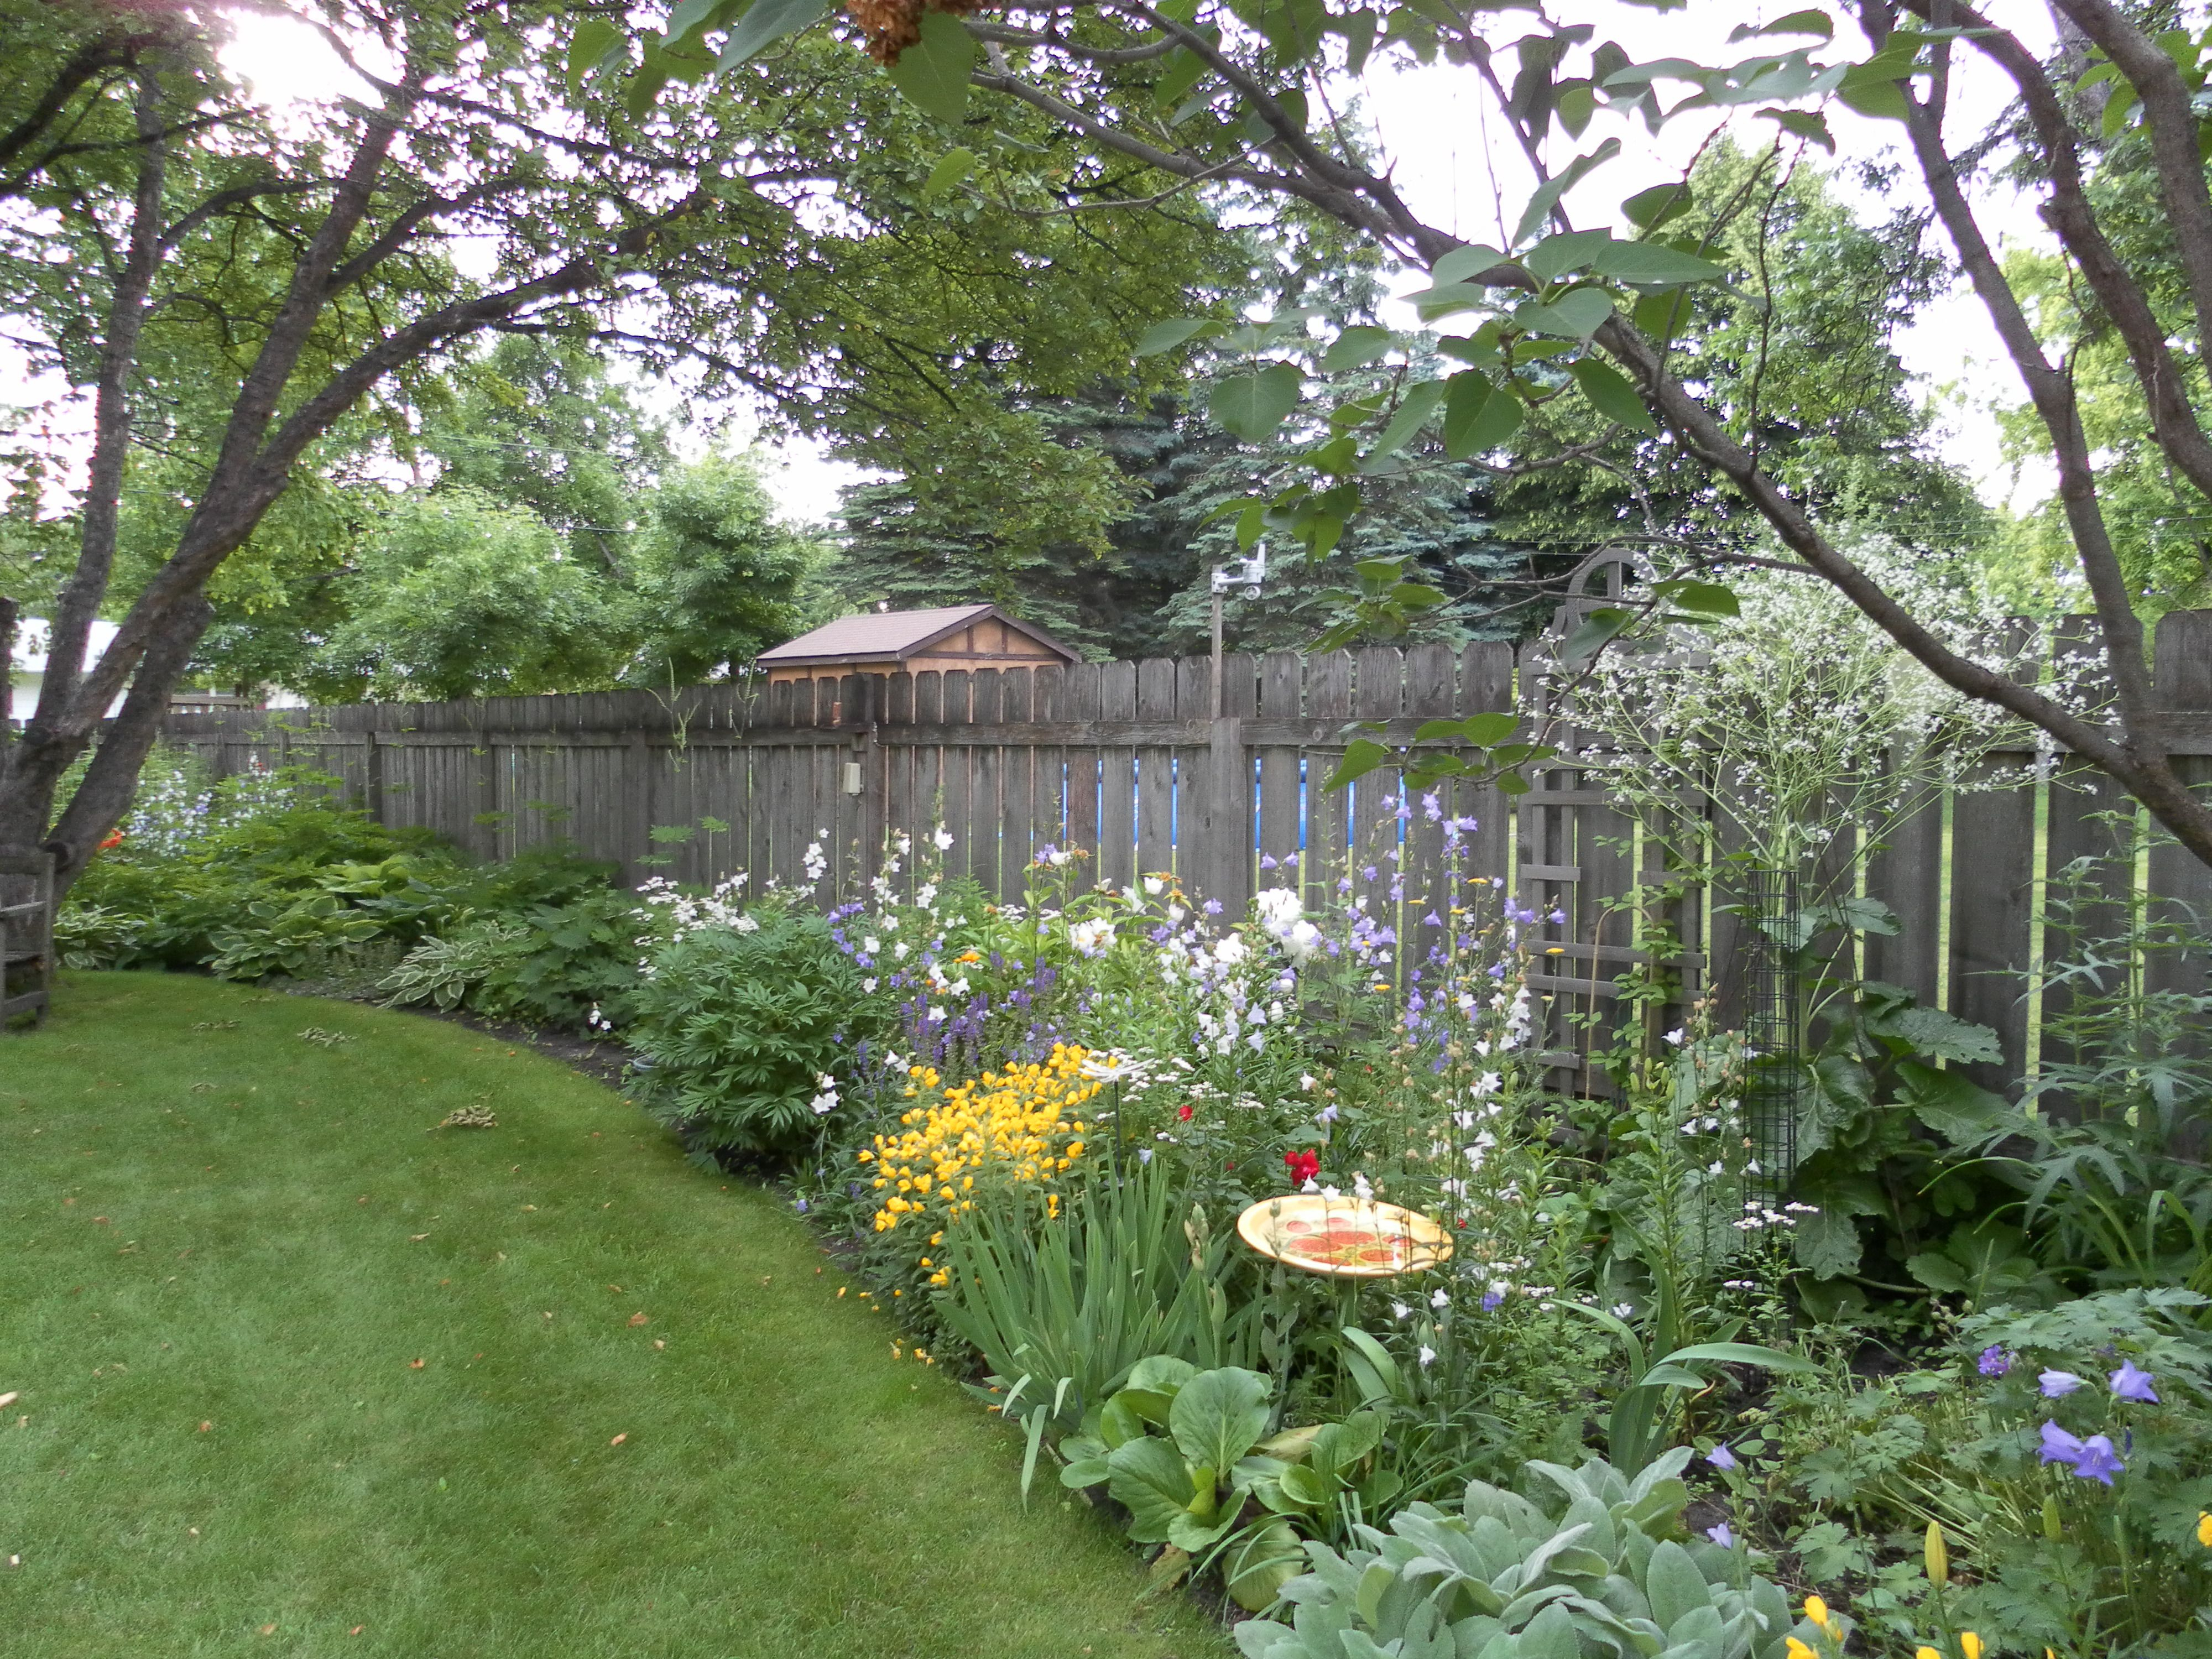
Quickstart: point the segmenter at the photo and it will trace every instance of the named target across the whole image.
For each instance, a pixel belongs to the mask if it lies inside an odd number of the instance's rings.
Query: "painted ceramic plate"
[[[1436,1265],[1449,1258],[1453,1245],[1443,1230],[1427,1216],[1372,1200],[1293,1194],[1255,1203],[1239,1216],[1239,1236],[1256,1252],[1294,1267],[1324,1275],[1384,1279]]]

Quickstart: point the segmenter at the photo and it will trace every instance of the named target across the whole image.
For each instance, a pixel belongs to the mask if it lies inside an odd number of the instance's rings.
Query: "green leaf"
[[[1660,185],[1638,192],[1621,203],[1621,210],[1631,223],[1645,231],[1656,229],[1690,212],[1694,205],[1694,195],[1689,184],[1686,182]]]
[[[1817,1279],[1826,1279],[1856,1272],[1861,1265],[1863,1243],[1856,1220],[1839,1207],[1823,1205],[1810,1213],[1799,1214],[1791,1238],[1797,1264]]]
[[[1389,329],[1370,325],[1356,325],[1345,328],[1324,352],[1320,363],[1325,372],[1337,373],[1363,367],[1377,360],[1389,349],[1395,336]]]
[[[941,197],[963,181],[973,170],[976,158],[974,150],[962,147],[951,150],[933,166],[922,188],[921,195],[924,201],[933,201]]]
[[[906,48],[888,70],[891,80],[911,102],[930,115],[951,125],[964,120],[970,94],[969,78],[978,45],[954,14],[926,10],[920,19],[920,40]],[[756,0],[755,12],[773,0]],[[816,0],[794,0],[794,3],[812,4]]]
[[[1680,609],[1716,617],[1734,617],[1741,616],[1740,602],[1735,592],[1725,585],[1688,579],[1680,579],[1657,585],[1655,590]]]
[[[1155,102],[1163,107],[1174,105],[1188,93],[1208,70],[1205,60],[1185,47],[1177,46],[1164,59],[1162,74],[1155,88]]]
[[[1176,1522],[1185,1516],[1195,1492],[1191,1474],[1174,1446],[1161,1439],[1147,1437],[1120,1445],[1109,1455],[1109,1492],[1132,1513],[1128,1535],[1139,1542],[1165,1543]]]
[[[1166,320],[1152,325],[1139,340],[1133,355],[1139,358],[1165,353],[1196,338],[1217,337],[1226,331],[1227,325],[1216,319],[1190,318]]]
[[[1942,1010],[1913,1006],[1889,1013],[1871,1026],[1879,1035],[1895,1037],[1908,1045],[1908,1052],[1935,1059],[1964,1063],[2001,1064],[2003,1057],[2001,1042],[1992,1029],[1966,1021]]]
[[[1966,1146],[1990,1139],[2017,1122],[2019,1113],[2002,1097],[1976,1085],[1960,1073],[1938,1070],[1912,1060],[1900,1061],[1898,1069],[1904,1100],[1921,1122],[1956,1146]]]
[[[1609,231],[1601,229],[1555,234],[1544,237],[1525,253],[1522,263],[1540,281],[1549,283],[1565,271],[1583,266],[1613,240]]]
[[[1383,765],[1392,758],[1392,751],[1382,744],[1367,738],[1356,738],[1350,742],[1340,763],[1325,785],[1328,790],[1340,788]]]
[[[589,17],[578,23],[572,37],[567,58],[567,76],[571,93],[579,92],[585,79],[623,40],[622,31],[611,21],[603,18]]]
[[[1569,668],[1578,669],[1593,659],[1605,646],[1621,635],[1634,619],[1632,611],[1607,606],[1590,611],[1565,641],[1560,650],[1562,662]]]
[[[1802,111],[1771,107],[1756,112],[1760,118],[1771,120],[1793,135],[1820,144],[1832,155],[1835,153],[1835,141],[1824,116],[1815,111]]]
[[[1564,170],[1541,185],[1532,194],[1512,239],[1516,246],[1527,241],[1547,220],[1560,198],[1594,168],[1620,154],[1622,146],[1619,138],[1608,138],[1595,150],[1577,159]]]
[[[1485,375],[1471,371],[1453,376],[1448,385],[1444,430],[1447,453],[1454,459],[1464,459],[1495,450],[1513,436],[1522,424],[1526,411],[1521,399],[1509,387],[1492,385]]]
[[[1589,258],[1589,268],[1601,274],[1630,283],[1667,284],[1714,279],[1723,274],[1720,265],[1656,242],[1612,242]]]
[[[830,9],[830,0],[756,0],[732,28],[714,66],[716,72],[726,71],[744,64],[773,44],[815,23]]]
[[[1260,370],[1233,374],[1217,383],[1209,398],[1209,411],[1216,422],[1236,436],[1249,442],[1258,442],[1270,436],[1297,405],[1304,378],[1296,365],[1279,362]]]
[[[1409,387],[1397,411],[1382,431],[1364,459],[1370,462],[1392,453],[1410,441],[1428,421],[1444,396],[1445,382],[1428,381]]]
[[[1613,302],[1606,293],[1592,287],[1572,290],[1549,304],[1528,301],[1515,309],[1514,322],[1526,331],[1562,338],[1587,339],[1613,313]]]
[[[1591,406],[1603,417],[1644,434],[1656,434],[1658,428],[1629,380],[1607,366],[1587,356],[1570,364],[1569,372]]]
[[[1506,256],[1497,250],[1480,245],[1467,245],[1452,250],[1437,259],[1431,268],[1431,282],[1440,286],[1463,283],[1495,266],[1506,263]]]
[[[1170,1409],[1169,1428],[1178,1448],[1188,1462],[1226,1470],[1245,1455],[1266,1432],[1270,1414],[1267,1401],[1273,1388],[1269,1377],[1233,1366],[1199,1373],[1182,1386]]]
[[[1834,27],[1832,18],[1823,11],[1810,9],[1791,13],[1771,23],[1762,25],[1740,24],[1731,30],[1728,42],[1732,45],[1747,39],[1776,35],[1811,35],[1825,41],[1833,39]]]
[[[1644,1576],[1644,1590],[1655,1621],[1665,1631],[1693,1610],[1711,1607],[1711,1592],[1704,1576],[1687,1550],[1670,1539],[1657,1545],[1651,1552]]]

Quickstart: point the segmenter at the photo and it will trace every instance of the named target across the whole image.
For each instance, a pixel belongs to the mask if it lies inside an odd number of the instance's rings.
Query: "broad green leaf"
[[[1370,325],[1355,325],[1345,328],[1325,350],[1321,361],[1324,371],[1335,373],[1363,367],[1377,360],[1389,349],[1395,337],[1389,329]]]
[[[1445,392],[1445,382],[1428,380],[1409,387],[1399,408],[1364,457],[1370,462],[1393,453],[1412,440],[1431,416]]]
[[[1521,399],[1510,388],[1496,386],[1477,371],[1469,371],[1453,376],[1448,385],[1444,434],[1447,453],[1453,459],[1464,459],[1493,451],[1510,439],[1522,424],[1525,411]]]
[[[1621,204],[1622,213],[1639,229],[1653,230],[1691,211],[1695,203],[1691,185],[1686,182],[1659,185],[1636,193]]]
[[[1653,1620],[1666,1631],[1693,1609],[1711,1607],[1711,1592],[1704,1576],[1686,1549],[1671,1540],[1661,1542],[1651,1553],[1644,1576],[1644,1589]]]
[[[1206,61],[1185,47],[1178,46],[1170,52],[1164,61],[1162,76],[1155,88],[1155,101],[1163,107],[1173,105],[1188,93],[1207,70]]]
[[[1760,118],[1772,120],[1792,135],[1820,144],[1832,155],[1835,153],[1836,143],[1824,116],[1816,111],[1791,110],[1771,106],[1756,112]]]
[[[1594,151],[1581,156],[1533,192],[1512,239],[1516,246],[1527,241],[1547,220],[1560,198],[1593,169],[1614,157],[1622,149],[1619,138],[1608,138]]]
[[[1346,41],[1346,72],[1355,77],[1361,74],[1373,46],[1380,20],[1373,11],[1360,10],[1341,18],[1338,25]]]
[[[1939,1009],[1914,1006],[1887,1015],[1875,1028],[1880,1035],[1896,1037],[1908,1045],[1910,1052],[1937,1060],[1965,1063],[2000,1064],[2003,1059],[2000,1041],[1992,1029],[1964,1020]]]
[[[1561,659],[1567,667],[1579,669],[1594,658],[1602,648],[1626,630],[1633,620],[1633,612],[1607,606],[1589,611],[1561,647]]]
[[[1304,378],[1296,365],[1279,362],[1261,369],[1233,374],[1217,383],[1209,398],[1209,410],[1213,419],[1234,435],[1249,442],[1258,442],[1271,435],[1297,405]]]
[[[1431,282],[1440,286],[1462,283],[1507,261],[1503,252],[1480,245],[1467,245],[1452,250],[1437,259],[1431,268]]]
[[[1158,1437],[1146,1437],[1116,1447],[1109,1458],[1109,1492],[1131,1511],[1130,1536],[1139,1542],[1166,1543],[1176,1522],[1185,1516],[1195,1492],[1191,1473],[1174,1446]]]
[[[1392,758],[1392,751],[1382,744],[1367,738],[1355,738],[1349,743],[1337,768],[1324,787],[1332,790],[1342,787],[1382,766]]]
[[[1740,24],[1730,31],[1729,44],[1755,37],[1778,35],[1812,35],[1824,40],[1833,40],[1834,23],[1826,12],[1810,9],[1791,13],[1771,23],[1762,25]]]
[[[969,97],[969,79],[978,45],[955,15],[940,11],[924,11],[920,21],[921,40],[906,48],[888,70],[892,81],[912,104],[948,125],[957,125],[965,118]],[[756,0],[755,13],[775,0]],[[816,0],[793,0],[795,4],[811,5]]]
[[[1407,301],[1413,305],[1424,322],[1456,313],[1486,307],[1492,301],[1486,286],[1463,282],[1438,284],[1405,295]]]
[[[1586,339],[1613,313],[1612,300],[1603,291],[1590,287],[1571,290],[1550,304],[1527,301],[1515,309],[1514,322],[1526,331],[1563,338]]]
[[[1862,1263],[1862,1242],[1856,1219],[1838,1208],[1823,1206],[1797,1218],[1797,1224],[1792,1231],[1792,1243],[1797,1264],[1817,1279],[1825,1279],[1857,1272]]]
[[[1139,340],[1133,355],[1141,357],[1161,354],[1173,349],[1194,338],[1216,337],[1226,331],[1226,325],[1216,319],[1177,319],[1163,321],[1152,325]]]
[[[1603,417],[1642,433],[1655,434],[1658,428],[1630,382],[1615,370],[1595,359],[1584,357],[1569,364],[1569,372],[1592,407]]]
[[[921,194],[926,202],[939,198],[963,181],[972,171],[976,160],[975,152],[963,146],[951,150],[934,165],[924,184]]]
[[[570,42],[567,61],[567,76],[572,93],[580,89],[583,81],[623,38],[621,31],[614,23],[604,18],[589,17],[578,23]]]
[[[1226,1470],[1245,1455],[1267,1431],[1271,1380],[1261,1374],[1232,1366],[1198,1373],[1182,1386],[1170,1409],[1169,1426],[1177,1447],[1188,1462]]]
[[[1540,282],[1550,283],[1564,272],[1591,262],[1595,255],[1612,243],[1611,232],[1601,229],[1556,234],[1544,237],[1523,255],[1522,263]]]
[[[1712,262],[1655,242],[1612,242],[1589,258],[1589,269],[1623,282],[1640,283],[1677,283],[1712,279],[1722,275],[1722,268]]]
[[[756,0],[732,27],[714,68],[718,72],[729,70],[746,62],[778,40],[812,25],[830,9],[829,0]]]
[[[1977,1085],[1960,1073],[1938,1070],[1913,1060],[1900,1061],[1899,1070],[1905,1101],[1917,1119],[1955,1146],[1966,1146],[1990,1139],[2019,1121],[2019,1113],[2002,1097]]]
[[[1741,615],[1740,602],[1733,590],[1722,584],[1681,579],[1658,585],[1656,590],[1672,604],[1682,609],[1715,617],[1735,617]]]

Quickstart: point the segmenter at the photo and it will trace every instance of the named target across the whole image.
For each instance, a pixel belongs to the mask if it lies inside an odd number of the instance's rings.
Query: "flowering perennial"
[[[1090,1053],[1079,1046],[1056,1044],[1042,1063],[1020,1064],[942,1091],[939,1073],[926,1065],[910,1067],[908,1095],[918,1103],[902,1115],[902,1134],[878,1137],[860,1158],[878,1166],[872,1187],[884,1196],[872,1222],[878,1232],[889,1231],[910,1218],[939,1227],[972,1209],[978,1182],[1048,1184],[1076,1164],[1085,1152],[1087,1127],[1079,1112],[1103,1085],[1083,1073]],[[1047,1194],[1048,1213],[1058,1212],[1058,1194]]]

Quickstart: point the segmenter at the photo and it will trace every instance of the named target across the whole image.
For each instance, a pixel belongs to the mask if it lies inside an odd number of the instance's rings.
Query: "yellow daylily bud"
[[[1831,1615],[1825,1601],[1816,1594],[1806,1597],[1803,1606],[1804,1615],[1814,1624],[1825,1631],[1830,1624]]]
[[[1916,1650],[1914,1659],[1944,1659],[1939,1651],[1932,1647],[1923,1645]]]
[[[1984,1644],[1977,1633],[1970,1631],[1961,1633],[1960,1639],[1961,1652],[1965,1659],[1982,1659]]]
[[[1931,1519],[1928,1525],[1925,1536],[1924,1553],[1927,1576],[1930,1583],[1939,1587],[1948,1586],[1949,1574],[1947,1543],[1940,1524]]]
[[[2212,1548],[2212,1512],[2200,1512],[2197,1530],[2197,1536],[2199,1543],[2209,1548]]]
[[[1814,1650],[1798,1638],[1790,1635],[1786,1641],[1787,1659],[1816,1659]]]

